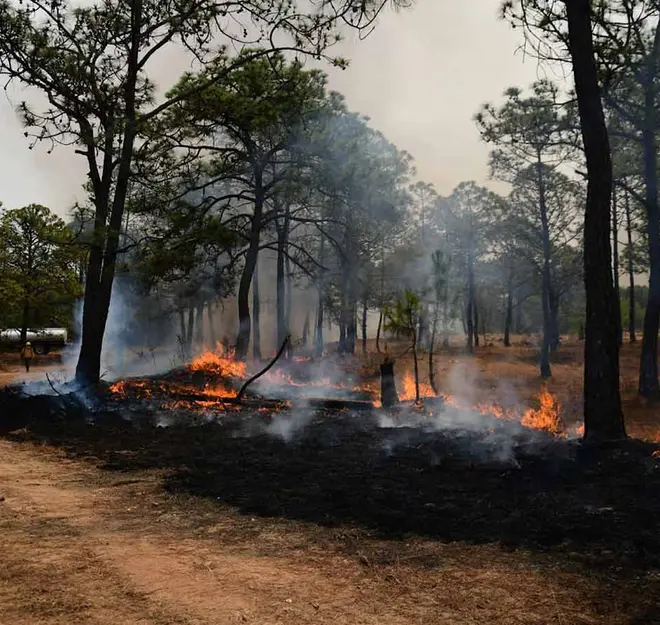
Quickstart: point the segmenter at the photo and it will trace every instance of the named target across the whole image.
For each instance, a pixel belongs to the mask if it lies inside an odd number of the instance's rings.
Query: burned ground
[[[656,445],[635,440],[605,449],[588,447],[577,440],[559,439],[493,419],[480,428],[431,427],[423,414],[414,425],[408,416],[393,414],[384,419],[380,411],[363,412],[292,409],[189,410],[185,405],[170,411],[169,427],[159,427],[159,411],[140,401],[73,411],[66,397],[22,400],[22,411],[5,429],[5,437],[18,445],[45,444],[123,484],[156,478],[171,512],[180,514],[176,530],[199,534],[231,520],[232,532],[222,536],[227,544],[249,543],[280,554],[324,551],[401,581],[402,571],[392,572],[393,563],[406,562],[406,575],[432,576],[460,568],[461,557],[482,573],[497,571],[503,560],[523,571],[543,571],[555,581],[569,577],[580,591],[571,599],[559,597],[556,612],[533,616],[532,608],[512,618],[512,611],[480,622],[476,605],[471,616],[452,621],[422,610],[425,622],[616,623],[660,623],[660,539],[656,528],[660,507],[660,467],[653,455]],[[155,522],[148,502],[135,502],[145,525]],[[484,584],[497,584],[493,579],[483,580],[465,593],[477,596]]]

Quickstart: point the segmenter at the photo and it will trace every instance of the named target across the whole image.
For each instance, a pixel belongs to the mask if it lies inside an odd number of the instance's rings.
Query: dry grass
[[[494,404],[505,404],[514,399],[524,406],[533,406],[542,385],[538,367],[538,349],[532,345],[532,337],[513,336],[511,347],[505,349],[501,336],[487,335],[485,345],[478,347],[474,356],[467,355],[457,342],[448,350],[438,350],[434,357],[436,374],[440,391],[452,395],[458,382],[464,391],[466,375],[457,375],[456,371],[467,372],[471,383],[472,398],[475,403]],[[641,343],[624,343],[620,353],[620,379],[623,408],[629,436],[660,442],[660,415],[655,404],[638,397],[637,388]],[[583,343],[565,337],[557,354],[552,357],[552,376],[546,383],[547,387],[561,402],[563,419],[569,425],[582,420],[583,354]],[[410,353],[400,354],[407,349],[402,343],[388,346],[392,355],[396,356],[398,374],[414,370]],[[375,345],[370,342],[368,355],[359,357],[367,370],[375,370],[383,357],[375,352]],[[428,382],[428,354],[420,354],[421,381]]]

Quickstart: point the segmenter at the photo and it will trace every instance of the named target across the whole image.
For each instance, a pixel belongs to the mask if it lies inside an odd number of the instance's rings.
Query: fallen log
[[[314,408],[329,410],[345,410],[366,411],[370,411],[374,409],[374,405],[371,401],[338,399],[320,398],[304,398],[304,404]]]

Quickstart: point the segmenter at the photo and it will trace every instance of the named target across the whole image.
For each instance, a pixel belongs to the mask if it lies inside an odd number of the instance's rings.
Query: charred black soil
[[[632,440],[609,448],[598,448],[509,425],[495,419],[481,428],[437,427],[420,414],[415,423],[398,414],[371,413],[233,408],[230,412],[170,411],[168,427],[162,427],[162,414],[130,402],[115,402],[112,406],[92,411],[71,405],[66,397],[18,399],[7,390],[3,394],[5,435],[9,440],[33,441],[61,448],[71,457],[87,459],[105,471],[129,473],[153,469],[164,472],[164,490],[231,506],[245,515],[295,520],[327,527],[356,527],[379,539],[398,540],[417,536],[445,542],[496,543],[509,549],[525,548],[559,559],[565,564],[630,582],[660,571],[660,466],[653,454],[655,446]]]

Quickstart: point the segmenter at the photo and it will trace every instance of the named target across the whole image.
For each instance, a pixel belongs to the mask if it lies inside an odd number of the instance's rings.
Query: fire
[[[521,420],[521,424],[526,427],[546,431],[557,436],[562,434],[564,430],[561,418],[561,406],[557,399],[543,386],[538,397],[540,404],[540,408],[536,410],[530,408],[526,411]]]
[[[194,359],[190,365],[191,371],[207,371],[221,376],[242,377],[246,377],[246,363],[241,361],[234,360],[233,355],[227,351],[221,343],[218,343],[216,351],[207,350],[199,356]]]
[[[147,381],[143,380],[123,380],[113,383],[109,388],[110,393],[111,393],[125,399],[130,391],[133,395],[141,397],[149,397],[152,395],[152,391],[149,387]]]
[[[116,382],[109,387],[109,391],[113,394],[125,398],[126,396],[126,382],[122,380],[117,382]]]
[[[415,400],[416,394],[415,379],[413,375],[407,372],[404,375],[402,382],[403,386],[401,393],[399,395],[400,400],[406,401],[407,400]],[[430,384],[420,381],[419,384],[419,394],[420,398],[427,397],[434,397],[435,393],[430,385]]]

